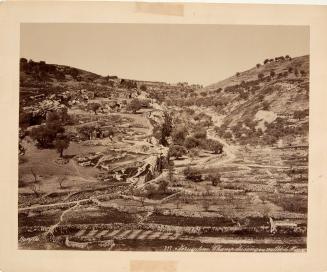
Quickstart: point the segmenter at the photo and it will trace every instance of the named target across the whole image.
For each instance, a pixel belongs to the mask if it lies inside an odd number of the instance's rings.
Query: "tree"
[[[59,185],[60,189],[61,189],[65,188],[63,186],[64,181],[66,180],[66,176],[65,175],[63,176],[59,176],[57,180],[57,181]]]
[[[273,77],[276,75],[275,71],[273,70],[270,71],[270,76]]]
[[[264,64],[268,63],[270,60],[269,59],[265,59],[264,62]]]
[[[306,75],[306,72],[304,70],[300,70],[301,75],[302,77]]]
[[[213,151],[214,154],[221,154],[223,151],[223,145],[218,141],[210,139],[207,140],[207,145],[210,150]]]
[[[187,150],[182,146],[178,145],[174,145],[170,146],[168,153],[169,157],[176,157],[174,158],[178,159],[184,155],[187,154]]]
[[[204,129],[199,129],[199,131],[195,132],[193,135],[194,138],[199,139],[206,139],[207,137],[207,131]]]
[[[295,76],[297,77],[299,74],[298,70],[296,68],[294,71]]]
[[[174,183],[175,182],[174,173],[175,175],[174,162],[169,160],[168,163],[168,175],[169,181],[170,183]]]
[[[292,67],[288,67],[288,71],[289,73],[293,72],[293,68]]]
[[[34,193],[36,197],[39,197],[41,192],[40,191],[40,186],[34,183],[35,184],[31,184],[30,187],[30,188]]]
[[[269,110],[269,106],[270,106],[268,101],[264,101],[262,104],[263,106],[263,110],[268,111]]]
[[[37,175],[33,169],[33,168],[30,169],[32,176],[33,174],[34,182],[35,183],[37,183],[38,182]]]
[[[160,193],[165,193],[169,184],[169,182],[167,180],[163,179],[162,178],[159,182],[158,191]]]
[[[63,151],[69,147],[70,140],[68,136],[66,135],[60,135],[55,139],[54,144],[54,145],[56,149],[60,155],[61,159],[63,156]]]
[[[139,110],[142,108],[142,103],[139,99],[135,98],[134,99],[133,98],[129,104],[128,103],[127,110],[128,110],[132,111],[134,114]]]
[[[140,88],[142,91],[146,91],[147,90],[147,86],[144,84],[143,83],[140,87]]]
[[[259,73],[258,76],[259,79],[262,80],[264,76],[264,74],[263,73]]]
[[[165,146],[169,145],[168,144],[167,139],[171,134],[172,130],[172,119],[170,115],[166,112],[164,112],[164,120],[163,124],[161,128],[161,132],[160,143],[161,144]]]
[[[37,141],[40,148],[50,148],[53,146],[53,142],[55,139],[57,134],[59,133],[63,133],[64,129],[60,124],[56,123],[49,123],[51,124],[42,125],[38,127],[36,127],[32,129],[30,134],[31,138]]]
[[[87,106],[87,108],[93,111],[94,111],[95,114],[97,114],[97,110],[101,107],[99,103],[89,103]]]
[[[256,63],[256,68],[258,68],[262,65],[259,63],[257,65]]]
[[[199,140],[193,137],[187,137],[184,142],[184,146],[189,149],[194,148],[199,146],[200,142]]]
[[[172,139],[175,144],[181,145],[183,144],[188,133],[187,129],[184,127],[180,127],[182,126],[175,128],[172,132]]]
[[[209,174],[207,178],[208,178],[209,182],[210,180],[213,186],[217,186],[221,181],[221,175],[218,173],[211,173],[213,174]]]
[[[84,140],[85,138],[91,140],[92,136],[92,134],[96,129],[97,128],[93,125],[83,125],[85,126],[77,127],[77,131],[83,136]]]
[[[239,77],[240,75],[239,71],[238,73],[237,71],[236,76]]]
[[[183,173],[186,179],[196,182],[198,182],[202,181],[202,177],[201,173],[197,170],[198,169],[192,168],[188,166],[184,169]]]

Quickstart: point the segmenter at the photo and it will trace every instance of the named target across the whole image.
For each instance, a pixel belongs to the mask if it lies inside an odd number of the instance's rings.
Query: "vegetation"
[[[54,141],[54,146],[60,155],[61,159],[63,156],[63,151],[69,147],[70,140],[68,136],[63,134],[59,134],[61,135],[57,135],[55,140]]]
[[[202,181],[202,174],[196,169],[188,166],[184,169],[183,173],[186,179],[190,180],[194,182],[198,182]]]
[[[187,150],[182,146],[178,145],[172,145],[171,147],[170,145],[168,156],[171,157],[176,157],[174,158],[178,159],[187,154]]]
[[[130,100],[132,101],[128,104],[127,109],[131,111],[135,114],[136,112],[142,108],[142,103],[139,99],[135,98],[136,99]]]

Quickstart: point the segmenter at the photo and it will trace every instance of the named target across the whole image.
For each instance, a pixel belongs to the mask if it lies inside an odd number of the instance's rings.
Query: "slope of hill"
[[[258,138],[265,136],[265,143],[274,143],[282,138],[288,137],[287,142],[291,142],[296,139],[302,142],[307,140],[308,129],[309,99],[309,56],[296,57],[298,58],[280,60],[267,63],[237,74],[220,82],[210,85],[199,91],[214,94],[215,98],[224,102],[222,106],[218,107],[216,111],[225,115],[222,127],[216,130],[228,138],[232,138],[237,139],[244,143],[257,142]]]

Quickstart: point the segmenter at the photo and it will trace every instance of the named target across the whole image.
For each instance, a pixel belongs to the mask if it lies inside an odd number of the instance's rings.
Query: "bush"
[[[259,63],[257,65],[256,63],[256,68],[258,68],[262,65]]]
[[[140,87],[140,88],[142,91],[146,91],[147,90],[147,86],[144,84],[143,83]]]
[[[175,128],[172,133],[172,139],[175,144],[179,145],[183,145],[183,144],[188,133],[187,129],[184,127],[177,127],[179,128]]]
[[[259,73],[258,75],[258,79],[262,80],[264,76],[264,74],[263,73]]]
[[[266,101],[264,101],[262,105],[263,105],[263,110],[268,111],[269,110],[269,106],[270,106],[268,102]]]
[[[203,129],[199,131],[198,131],[193,134],[193,137],[197,139],[206,139],[207,137],[207,131]]]
[[[174,158],[178,159],[184,155],[187,154],[187,150],[182,146],[178,145],[172,145],[169,149],[168,153],[169,157],[176,157]]]
[[[213,174],[209,174],[207,177],[208,180],[211,181],[211,182],[213,186],[217,186],[221,181],[221,175],[218,173],[211,173]]]
[[[192,168],[188,166],[188,167],[184,169],[183,173],[186,179],[196,182],[198,182],[202,181],[202,177],[201,173],[197,170],[198,169]]]
[[[162,178],[159,182],[158,187],[158,193],[165,193],[167,190],[167,186],[168,188],[169,182],[167,180],[163,179]]]
[[[98,103],[89,103],[87,106],[88,109],[94,111],[95,114],[97,114],[97,110],[100,108],[100,104]]]
[[[193,137],[187,137],[184,142],[184,146],[189,149],[194,148],[199,146],[200,142],[199,140]]]
[[[132,101],[128,104],[127,109],[128,110],[132,111],[134,114],[139,110],[142,108],[142,103],[139,99],[135,98],[136,99],[132,99]]]
[[[218,141],[210,139],[208,139],[206,144],[207,144],[208,149],[210,149],[215,154],[221,154],[223,151],[223,145]]]
[[[270,76],[273,77],[276,75],[275,71],[273,70],[270,71]]]

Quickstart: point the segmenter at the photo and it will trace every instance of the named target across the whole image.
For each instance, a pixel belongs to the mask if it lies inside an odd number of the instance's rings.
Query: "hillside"
[[[270,63],[256,67],[213,85],[207,87],[206,90],[211,90],[224,89],[216,95],[223,100],[228,100],[228,103],[219,110],[226,116],[223,120],[223,129],[229,128],[236,138],[243,140],[255,137],[265,136],[267,138],[265,142],[270,144],[280,140],[289,143],[296,141],[300,143],[307,143],[309,104],[309,55],[288,60]],[[261,79],[259,77],[263,75]]]
[[[286,144],[296,141],[300,143],[307,143],[309,104],[309,56],[301,56],[303,57],[277,59],[271,60],[263,65],[259,64],[255,67],[243,72],[239,72],[227,79],[198,90],[194,93],[190,93],[187,98],[175,99],[172,101],[168,101],[168,104],[179,106],[204,107],[211,109],[216,114],[222,116],[221,126],[216,129],[220,136],[244,144],[274,144],[282,141]]]

